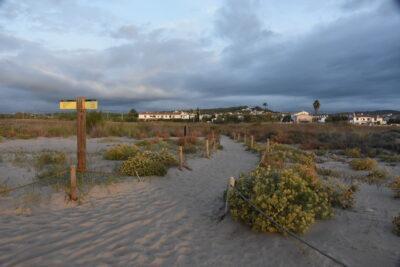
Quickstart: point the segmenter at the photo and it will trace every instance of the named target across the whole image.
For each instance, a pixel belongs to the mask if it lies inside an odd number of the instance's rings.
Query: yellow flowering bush
[[[164,176],[167,172],[167,168],[172,166],[177,165],[177,160],[167,150],[163,150],[159,152],[155,152],[147,151],[138,153],[134,156],[129,158],[123,162],[120,168],[120,173],[124,175],[133,176]]]
[[[291,168],[279,171],[263,167],[259,167],[247,176],[241,176],[235,188],[241,192],[266,214],[288,230],[299,233],[303,233],[314,223],[315,219],[322,219],[331,217],[333,213],[328,198],[328,194],[324,192],[322,187],[313,177],[309,177],[309,173],[305,172],[301,173],[299,169]],[[254,229],[265,232],[279,232],[279,229],[271,222],[255,210],[245,201],[240,196],[234,189],[229,195],[229,201],[231,212],[233,218],[243,221]]]

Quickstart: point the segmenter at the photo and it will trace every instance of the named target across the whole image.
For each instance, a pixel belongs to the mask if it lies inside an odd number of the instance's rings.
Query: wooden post
[[[188,132],[187,129],[188,131],[187,126],[186,124],[184,127],[184,137],[186,137]]]
[[[227,214],[229,205],[228,204],[229,199],[229,195],[231,191],[234,187],[235,185],[235,181],[234,177],[230,177],[228,180],[228,184],[226,196],[225,210],[225,214]]]
[[[209,140],[207,138],[205,141],[205,147],[206,153],[205,153],[207,158],[210,158],[209,144]]]
[[[183,156],[183,147],[181,146],[179,146],[178,155],[179,153],[179,169],[182,170],[183,168],[184,161]]]
[[[71,165],[70,170],[70,198],[72,201],[76,201],[78,199],[77,194],[77,182],[76,173],[76,169],[75,165]]]
[[[270,152],[270,140],[271,139],[267,138],[266,149],[267,152]]]
[[[85,97],[78,97],[77,100],[77,154],[78,164],[77,171],[80,172],[85,172],[86,170],[86,116],[85,101]]]
[[[246,146],[247,142],[247,136],[248,135],[244,134],[244,143]]]
[[[241,135],[242,134],[238,133],[237,141],[240,142]]]
[[[250,146],[251,149],[253,149],[254,145],[254,137],[255,136],[251,135]]]
[[[216,151],[217,149],[216,143],[216,139],[214,131],[212,131],[212,142],[213,146],[212,147],[213,151]]]

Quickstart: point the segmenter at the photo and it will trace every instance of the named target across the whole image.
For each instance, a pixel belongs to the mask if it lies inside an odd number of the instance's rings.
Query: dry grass
[[[91,127],[88,133],[90,137],[107,137],[111,136],[124,137],[130,137],[140,139],[151,137],[169,138],[170,137],[182,137],[184,125],[188,125],[190,135],[198,136],[205,136],[210,132],[212,127],[208,124],[204,123],[165,122],[164,122],[105,122]],[[27,139],[41,137],[66,137],[76,135],[76,121],[48,119],[0,119],[0,136],[15,139]]]
[[[220,126],[222,133],[229,135],[236,133],[247,134],[247,136],[254,135],[256,141],[265,142],[267,138],[278,143],[289,144],[299,144],[301,148],[309,150],[314,149],[339,149],[344,150],[350,148],[359,148],[362,153],[367,155],[378,154],[383,149],[400,152],[400,145],[397,141],[400,137],[400,129],[395,126],[390,127],[374,126],[357,126],[345,124],[290,124],[270,123],[244,124],[229,124]]]

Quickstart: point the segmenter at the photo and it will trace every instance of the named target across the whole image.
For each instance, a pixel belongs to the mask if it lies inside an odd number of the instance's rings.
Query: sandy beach
[[[228,178],[253,169],[258,161],[258,156],[245,151],[243,146],[224,137],[221,141],[224,149],[214,154],[211,160],[201,158],[188,160],[188,164],[193,170],[180,171],[174,168],[164,177],[148,177],[143,182],[127,181],[110,186],[108,195],[102,188],[94,189],[89,200],[82,205],[71,207],[67,205],[53,209],[42,207],[27,215],[1,215],[0,220],[0,266],[7,266],[336,266],[330,260],[291,239],[275,234],[264,234],[255,232],[239,222],[232,221],[229,215],[220,222],[224,206],[222,197]],[[363,185],[357,193],[357,205],[352,211],[335,210],[335,217],[330,220],[317,222],[303,237],[321,249],[328,252],[350,266],[397,266],[400,262],[400,239],[391,232],[391,217],[400,211],[399,202],[391,197],[391,193],[387,188]],[[13,148],[6,140],[1,146]]]

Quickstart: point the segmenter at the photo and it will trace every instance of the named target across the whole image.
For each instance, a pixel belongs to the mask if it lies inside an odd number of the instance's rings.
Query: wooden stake
[[[178,155],[179,153],[179,169],[182,170],[183,168],[184,163],[183,152],[183,147],[181,146],[179,146]]]
[[[247,142],[247,136],[248,135],[244,134],[244,142],[245,146]]]
[[[225,214],[227,214],[229,205],[228,206],[229,196],[232,189],[235,185],[235,181],[234,177],[230,177],[228,180],[228,184],[226,196],[225,210]]]
[[[209,140],[207,139],[206,138],[205,143],[206,157],[209,158],[210,158],[209,144]]]
[[[237,141],[240,142],[241,135],[242,134],[238,133],[238,137]]]
[[[251,135],[250,146],[251,149],[253,149],[254,145],[254,137],[255,136]]]
[[[77,100],[77,154],[78,164],[77,171],[80,172],[85,172],[86,170],[86,116],[85,101],[85,97],[78,97]]]
[[[70,170],[70,198],[72,201],[76,201],[78,199],[77,194],[77,182],[76,173],[76,169],[75,165],[71,165]]]
[[[212,150],[215,151],[216,151],[216,140],[214,130],[212,132]]]
[[[270,140],[271,139],[267,138],[266,147],[266,151],[269,152],[270,152]]]

